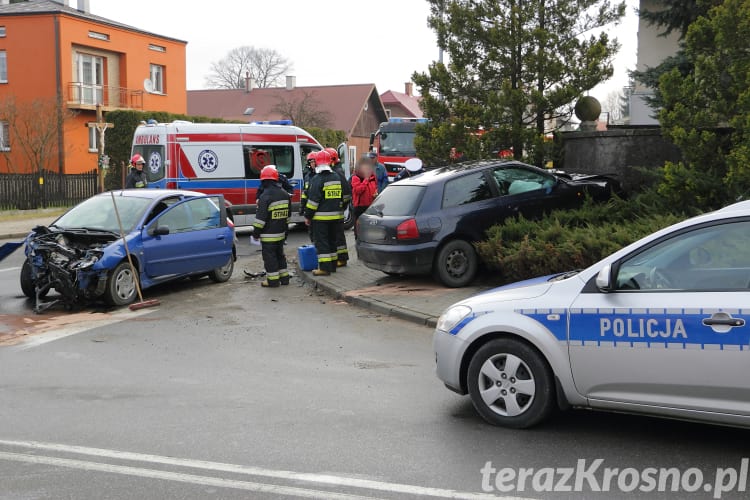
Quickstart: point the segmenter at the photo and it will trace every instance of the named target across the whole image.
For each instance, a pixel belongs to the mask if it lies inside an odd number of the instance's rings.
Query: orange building
[[[88,0],[78,0],[77,8],[70,7],[68,0],[34,0],[15,2],[0,0],[0,111],[9,99],[28,110],[33,102],[41,110],[51,110],[47,114],[56,113],[54,145],[45,169],[62,173],[79,173],[98,168],[98,141],[96,129],[87,125],[96,121],[96,106],[100,103],[106,121],[106,111],[128,109],[185,113],[187,105],[186,88],[186,42],[146,32],[90,13]],[[0,117],[0,172],[28,172],[34,169],[18,141],[10,116]],[[56,99],[63,106],[55,106]]]

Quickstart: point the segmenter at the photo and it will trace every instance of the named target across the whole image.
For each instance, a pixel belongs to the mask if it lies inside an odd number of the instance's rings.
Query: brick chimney
[[[249,72],[246,72],[245,79],[245,90],[247,93],[251,92],[254,88],[255,84],[254,79],[251,77]]]
[[[77,5],[77,10],[86,14],[90,13],[90,0],[78,0]]]
[[[413,90],[413,83],[411,82],[405,82],[405,94],[408,96],[412,96]]]
[[[296,84],[296,77],[294,76],[286,76],[286,90],[292,90],[295,88]]]

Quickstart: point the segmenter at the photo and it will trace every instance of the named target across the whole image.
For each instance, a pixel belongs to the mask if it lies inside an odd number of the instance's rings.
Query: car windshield
[[[416,154],[414,143],[415,132],[411,131],[412,132],[389,132],[381,134],[380,143],[380,154],[383,156],[415,156]]]
[[[111,196],[95,196],[79,204],[55,221],[54,226],[63,229],[85,229],[95,231],[105,231],[119,233],[119,227]],[[117,207],[124,231],[128,233],[136,224],[153,201],[149,198],[115,196]]]
[[[372,205],[366,211],[367,214],[382,216],[408,216],[415,215],[425,188],[424,186],[406,185],[402,185],[394,184],[385,189],[376,199]]]

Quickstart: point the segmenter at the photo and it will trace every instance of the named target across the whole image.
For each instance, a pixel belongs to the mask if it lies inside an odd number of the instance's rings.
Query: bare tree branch
[[[302,99],[286,99],[279,97],[276,105],[274,106],[273,111],[279,113],[286,119],[292,120],[295,125],[304,128],[316,127],[321,128],[330,128],[333,117],[329,111],[321,109],[321,103],[315,97],[313,92],[304,92]]]
[[[209,73],[204,80],[207,86],[213,88],[240,89],[245,87],[246,74],[253,78],[257,86],[261,88],[271,87],[280,85],[284,75],[291,71],[292,65],[290,61],[273,49],[261,48],[256,48],[252,46],[241,46],[233,49],[221,60],[211,63]]]

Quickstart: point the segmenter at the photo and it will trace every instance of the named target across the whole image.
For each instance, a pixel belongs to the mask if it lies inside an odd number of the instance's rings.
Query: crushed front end
[[[30,274],[29,278],[34,290],[35,305],[34,310],[38,313],[60,302],[69,309],[77,304],[89,302],[101,295],[105,290],[107,279],[107,270],[95,265],[102,257],[105,248],[118,238],[113,233],[80,229],[72,229],[60,230],[38,225],[27,238],[25,250],[28,261]],[[60,293],[60,298],[45,302],[41,301],[51,289]]]

